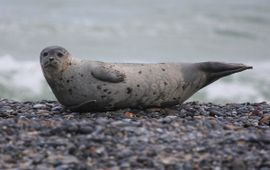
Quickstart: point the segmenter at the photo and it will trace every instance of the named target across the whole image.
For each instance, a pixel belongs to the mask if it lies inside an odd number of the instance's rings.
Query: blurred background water
[[[231,102],[251,102],[270,101],[270,17],[270,0],[264,0],[140,0],[26,0],[0,0],[0,97],[21,100],[55,99],[43,77],[39,63],[39,53],[45,47],[51,45],[60,45],[66,48],[75,56],[96,60],[118,62],[144,62],[148,63],[165,62],[188,62],[211,61],[239,62],[254,66],[253,70],[240,73],[220,80],[200,91],[190,100],[198,100],[204,102],[214,102],[218,103]]]

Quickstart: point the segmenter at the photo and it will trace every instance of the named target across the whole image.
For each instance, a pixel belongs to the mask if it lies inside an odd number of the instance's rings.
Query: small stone
[[[226,126],[225,124],[223,128],[226,130],[235,130],[239,129],[239,127],[231,124],[226,124]]]
[[[265,115],[260,119],[258,124],[261,125],[266,125],[270,126],[270,115],[268,114],[269,115]]]
[[[264,114],[262,112],[258,110],[255,110],[253,111],[248,115],[253,116],[258,116],[260,117]]]
[[[48,156],[47,161],[55,165],[55,166],[59,165],[57,166],[64,164],[78,163],[79,161],[76,157],[69,155],[68,155],[52,154]]]
[[[95,130],[91,127],[87,126],[83,126],[78,129],[78,133],[84,134],[88,134],[94,131]]]
[[[56,112],[58,112],[62,110],[63,108],[59,106],[56,106],[52,108],[51,111]]]
[[[19,119],[24,120],[30,120],[25,116],[21,115],[20,117],[19,115]]]
[[[231,169],[234,170],[245,170],[246,168],[244,160],[243,160],[239,158],[235,158],[235,160],[234,158],[231,165]]]
[[[160,119],[159,121],[163,123],[171,123],[173,120],[177,118],[177,116],[167,116],[165,117]]]
[[[35,109],[45,109],[46,107],[46,105],[44,104],[36,104],[32,107]]]
[[[134,113],[130,112],[124,112],[124,115],[128,118],[133,118],[134,117]]]
[[[48,116],[52,113],[46,110],[39,110],[35,113],[37,114],[45,116]]]
[[[215,117],[218,116],[223,116],[223,112],[222,114],[219,110],[215,109],[210,109],[209,112],[209,116]]]

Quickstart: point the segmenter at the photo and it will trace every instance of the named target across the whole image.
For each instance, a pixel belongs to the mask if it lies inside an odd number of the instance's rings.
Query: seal
[[[96,111],[103,111],[114,110],[124,108],[135,108],[168,107],[183,103],[187,99],[197,91],[222,77],[251,68],[251,66],[247,66],[242,64],[214,62],[186,63],[162,63],[152,64],[118,63],[108,63],[99,61],[83,60],[74,58],[67,50],[59,46],[51,46],[42,50],[40,57],[40,61],[44,76],[59,102],[67,108],[73,111],[83,112]]]

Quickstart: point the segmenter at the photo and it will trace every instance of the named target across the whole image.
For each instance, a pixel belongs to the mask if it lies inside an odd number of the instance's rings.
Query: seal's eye
[[[57,53],[58,58],[59,57],[63,57],[63,54],[61,53]]]
[[[45,57],[49,54],[46,52],[42,54],[44,55],[43,56]]]

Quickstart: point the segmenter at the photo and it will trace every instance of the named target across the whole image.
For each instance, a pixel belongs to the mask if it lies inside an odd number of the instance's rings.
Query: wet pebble
[[[88,169],[248,169],[265,169],[269,168],[270,142],[270,105],[266,103],[251,103],[219,105],[208,103],[191,102],[168,109],[149,109],[145,110],[133,109],[123,109],[118,111],[85,113],[77,113],[66,110],[56,101],[24,102],[18,102],[4,99],[0,99],[0,169]]]
[[[32,108],[37,109],[45,109],[47,106],[44,104],[36,104],[32,106],[34,107]]]

